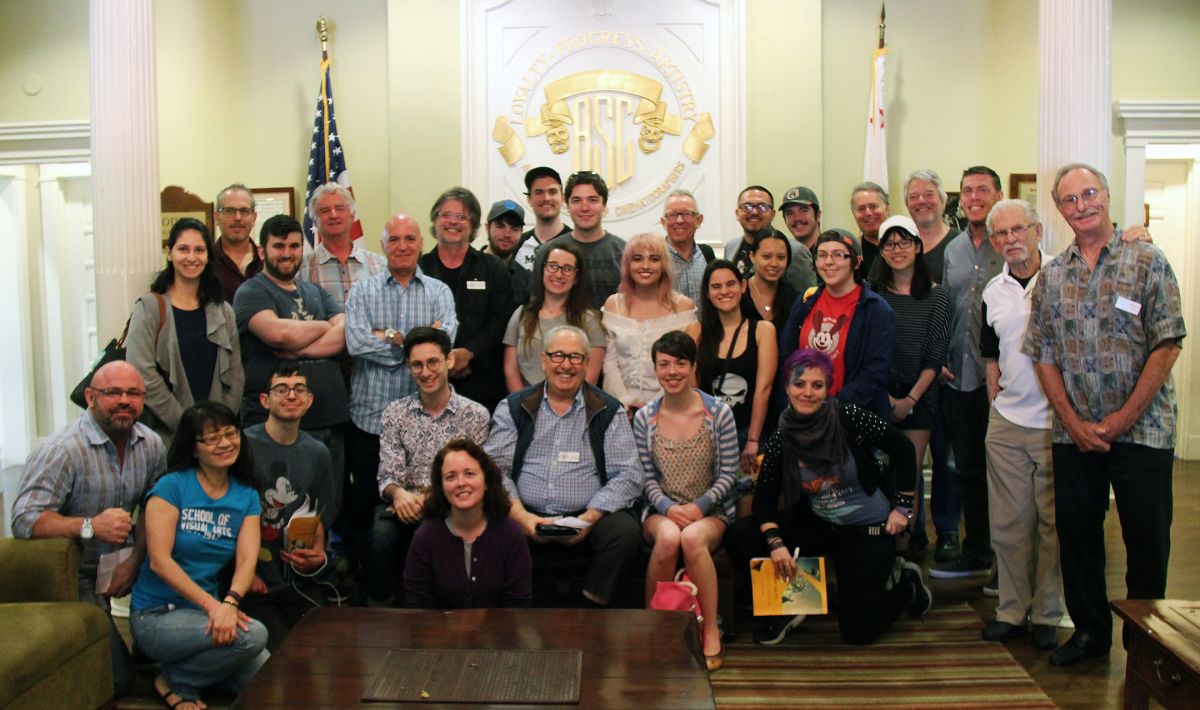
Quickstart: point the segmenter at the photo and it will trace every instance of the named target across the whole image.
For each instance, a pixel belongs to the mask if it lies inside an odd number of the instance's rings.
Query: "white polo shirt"
[[[987,325],[994,329],[999,339],[1000,392],[993,403],[999,413],[1011,422],[1028,428],[1051,429],[1053,411],[1039,384],[1032,359],[1021,352],[1031,311],[1031,297],[1041,271],[1023,287],[1011,276],[1009,266],[1005,263],[1000,273],[987,283],[981,296],[986,306]],[[1047,263],[1048,256],[1041,251],[1041,264]]]

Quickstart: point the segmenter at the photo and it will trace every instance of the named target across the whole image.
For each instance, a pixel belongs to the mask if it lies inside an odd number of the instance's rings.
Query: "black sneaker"
[[[905,562],[900,574],[902,582],[911,585],[913,597],[908,610],[909,616],[915,618],[921,618],[926,615],[932,605],[932,594],[925,582],[920,567],[913,562]]]
[[[762,645],[775,645],[782,641],[790,630],[796,627],[805,620],[806,614],[791,616],[780,616],[768,617],[761,623],[759,629],[754,632],[754,642]]]
[[[930,568],[930,576],[937,579],[952,579],[972,577],[986,577],[993,572],[991,562],[984,562],[968,556],[962,556],[953,562],[942,564],[936,564]]]
[[[935,561],[939,563],[949,563],[959,558],[961,554],[961,549],[959,539],[956,533],[945,534],[938,536],[935,554]]]

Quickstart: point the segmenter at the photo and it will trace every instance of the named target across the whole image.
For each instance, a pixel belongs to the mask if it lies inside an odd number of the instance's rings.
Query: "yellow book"
[[[828,614],[827,582],[824,557],[800,557],[796,560],[797,573],[789,582],[779,578],[770,558],[755,558],[750,561],[754,616],[776,616],[806,614]]]
[[[317,547],[317,529],[320,519],[315,512],[297,513],[291,518],[285,530],[284,541],[284,549],[289,552],[299,548],[310,549]]]

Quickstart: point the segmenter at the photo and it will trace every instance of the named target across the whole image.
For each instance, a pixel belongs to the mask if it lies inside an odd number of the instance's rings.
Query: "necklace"
[[[758,289],[754,281],[753,277],[749,280],[751,288],[755,295],[761,300],[763,297],[761,293]],[[765,311],[769,313],[773,310],[771,305],[769,303],[762,306]]]

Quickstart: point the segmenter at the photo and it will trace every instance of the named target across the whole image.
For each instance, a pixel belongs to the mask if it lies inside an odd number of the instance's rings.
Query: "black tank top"
[[[750,422],[754,401],[758,357],[756,335],[758,319],[748,319],[740,326],[741,330],[748,330],[746,348],[741,354],[726,360],[726,353],[718,353],[719,358],[714,366],[699,373],[698,379],[701,389],[722,400],[732,408],[739,437],[739,444],[744,446]]]

